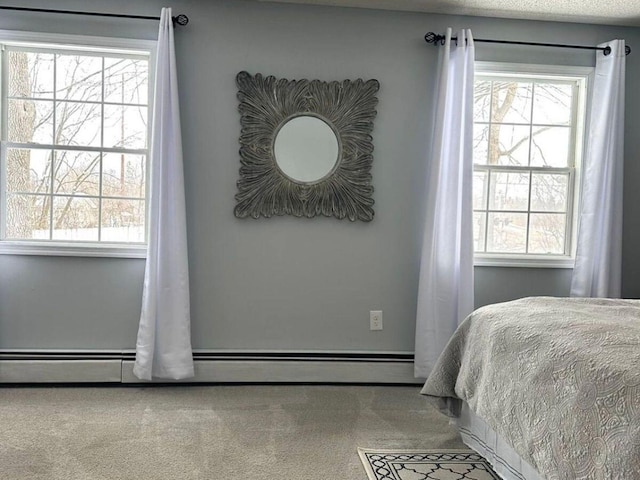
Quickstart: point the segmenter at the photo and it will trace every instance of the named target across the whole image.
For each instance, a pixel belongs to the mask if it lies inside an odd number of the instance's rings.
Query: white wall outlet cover
[[[380,309],[380,311],[370,311],[370,330],[382,330],[383,328],[383,313]]]

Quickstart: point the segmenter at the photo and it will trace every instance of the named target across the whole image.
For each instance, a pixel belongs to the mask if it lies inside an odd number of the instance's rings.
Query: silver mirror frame
[[[236,76],[241,127],[240,142],[240,176],[237,185],[235,216],[239,218],[284,215],[310,218],[318,215],[331,216],[341,219],[368,221],[373,219],[373,191],[371,171],[373,156],[372,130],[375,117],[379,84],[377,80],[334,81],[277,79],[273,76],[252,75],[244,71]],[[282,172],[275,161],[273,147],[277,132],[290,119],[304,115],[315,116],[326,122],[333,130],[338,138],[340,158],[331,172],[319,181],[305,183],[293,180]]]

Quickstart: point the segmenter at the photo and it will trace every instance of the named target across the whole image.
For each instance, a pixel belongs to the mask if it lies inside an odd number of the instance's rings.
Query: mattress
[[[422,391],[439,408],[452,417],[459,417],[462,401],[545,478],[580,480],[640,479],[640,300],[626,300],[535,297],[482,307],[467,318],[456,331],[438,360]]]

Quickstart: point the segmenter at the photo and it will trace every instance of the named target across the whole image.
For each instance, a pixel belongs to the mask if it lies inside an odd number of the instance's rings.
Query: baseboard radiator
[[[359,384],[419,384],[424,381],[413,377],[413,353],[408,353],[292,352],[236,352],[194,351],[195,378],[179,381],[158,380],[153,382],[143,382],[133,375],[134,353],[130,351],[66,351],[58,350],[36,351],[17,350],[12,351],[0,351],[0,384],[101,384],[128,384],[183,383],[189,384],[242,383],[317,383],[321,384],[336,383]]]

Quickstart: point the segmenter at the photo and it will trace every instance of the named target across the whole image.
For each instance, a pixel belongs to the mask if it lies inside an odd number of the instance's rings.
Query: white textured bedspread
[[[440,408],[455,417],[462,399],[546,479],[640,479],[640,300],[624,300],[533,297],[505,303],[486,306],[477,310],[464,321],[451,339],[421,392],[434,399]]]

